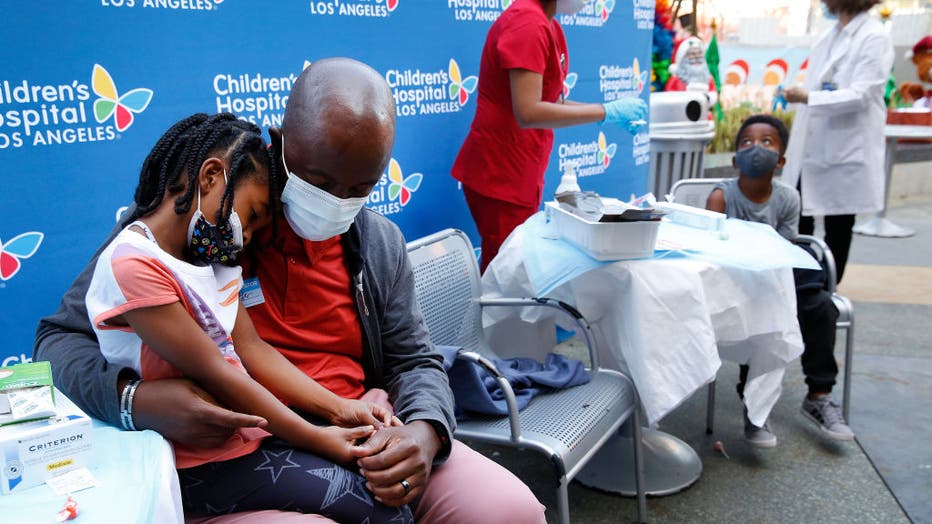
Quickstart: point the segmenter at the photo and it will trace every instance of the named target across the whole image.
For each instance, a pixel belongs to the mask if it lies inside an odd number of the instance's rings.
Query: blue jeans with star
[[[365,479],[356,472],[305,451],[293,448],[281,439],[267,437],[256,451],[248,455],[223,462],[207,463],[196,467],[178,470],[185,515],[218,515],[243,511],[272,509],[322,515],[338,522],[347,524],[378,523],[413,524],[413,515],[408,506],[389,507],[377,501],[365,486]]]

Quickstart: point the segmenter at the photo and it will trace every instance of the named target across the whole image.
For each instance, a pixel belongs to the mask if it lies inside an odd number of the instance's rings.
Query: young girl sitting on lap
[[[192,379],[223,404],[235,410],[265,418],[262,428],[241,428],[220,446],[207,449],[174,445],[186,514],[213,514],[262,509],[283,509],[321,514],[342,522],[413,522],[408,507],[390,508],[379,503],[343,464],[350,464],[361,454],[355,443],[370,436],[381,424],[400,424],[387,409],[361,400],[342,399],[316,383],[258,337],[238,295],[243,282],[237,260],[257,230],[271,222],[281,189],[279,174],[259,128],[228,113],[215,115],[197,114],[176,123],[159,140],[143,164],[135,197],[134,220],[101,253],[86,298],[88,314],[108,361],[134,369],[144,380],[182,376]],[[199,486],[199,472],[220,470],[224,472],[208,491]],[[310,417],[332,425],[313,425],[287,406],[306,412]]]

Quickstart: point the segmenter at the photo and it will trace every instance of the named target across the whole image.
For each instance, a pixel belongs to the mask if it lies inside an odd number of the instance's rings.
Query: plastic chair
[[[808,235],[797,235],[797,243],[808,245],[815,251],[817,260],[827,272],[826,290],[831,294],[833,302],[839,313],[835,328],[845,330],[845,350],[843,380],[842,411],[846,423],[850,423],[850,382],[853,352],[854,322],[853,306],[850,300],[836,292],[836,276],[837,272],[833,255],[824,240]],[[674,201],[681,204],[704,208],[707,199],[715,184],[725,179],[721,178],[705,178],[703,179],[686,179],[678,181],[671,190]],[[708,389],[707,433],[713,433],[713,421],[715,390],[715,383],[713,380]]]
[[[632,417],[638,515],[640,523],[647,521],[640,440],[639,400],[634,386],[630,379],[620,372],[599,367],[590,326],[572,306],[547,298],[481,299],[479,270],[470,241],[461,230],[448,229],[408,243],[408,253],[414,274],[417,300],[434,344],[462,347],[457,357],[478,364],[497,379],[506,394],[509,416],[470,415],[470,419],[457,423],[456,437],[485,443],[540,451],[553,462],[558,479],[557,499],[560,522],[569,524],[568,484],[604,444],[616,434],[624,421]],[[536,396],[527,407],[519,412],[512,388],[492,362],[497,356],[485,341],[482,329],[481,307],[552,307],[569,314],[575,321],[588,346],[591,378],[589,383]]]

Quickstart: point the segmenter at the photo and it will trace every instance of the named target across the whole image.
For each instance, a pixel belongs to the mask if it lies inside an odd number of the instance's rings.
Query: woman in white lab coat
[[[880,0],[822,0],[828,17],[837,16],[838,23],[818,38],[811,51],[807,76],[803,86],[786,88],[784,95],[789,102],[798,104],[786,155],[787,161],[783,169],[783,182],[801,189],[802,215],[799,227],[800,234],[813,234],[815,216],[825,215],[826,241],[835,256],[840,281],[846,264],[856,214],[875,212],[884,208],[884,127],[886,112],[883,94],[893,63],[894,55],[891,39],[879,21],[871,17],[867,11]]]

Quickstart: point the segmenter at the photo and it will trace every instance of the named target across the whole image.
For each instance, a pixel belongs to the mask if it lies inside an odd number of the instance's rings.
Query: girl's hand
[[[348,428],[363,425],[371,425],[377,428],[384,426],[395,425],[393,419],[397,421],[392,412],[384,407],[374,403],[362,400],[342,399],[337,411],[330,422],[337,426]]]
[[[361,456],[367,456],[370,452],[366,449],[361,448],[357,443],[367,439],[375,433],[376,428],[370,425],[350,428],[343,428],[335,426],[321,427],[321,436],[314,446],[315,450],[326,458],[343,465],[351,464]]]

